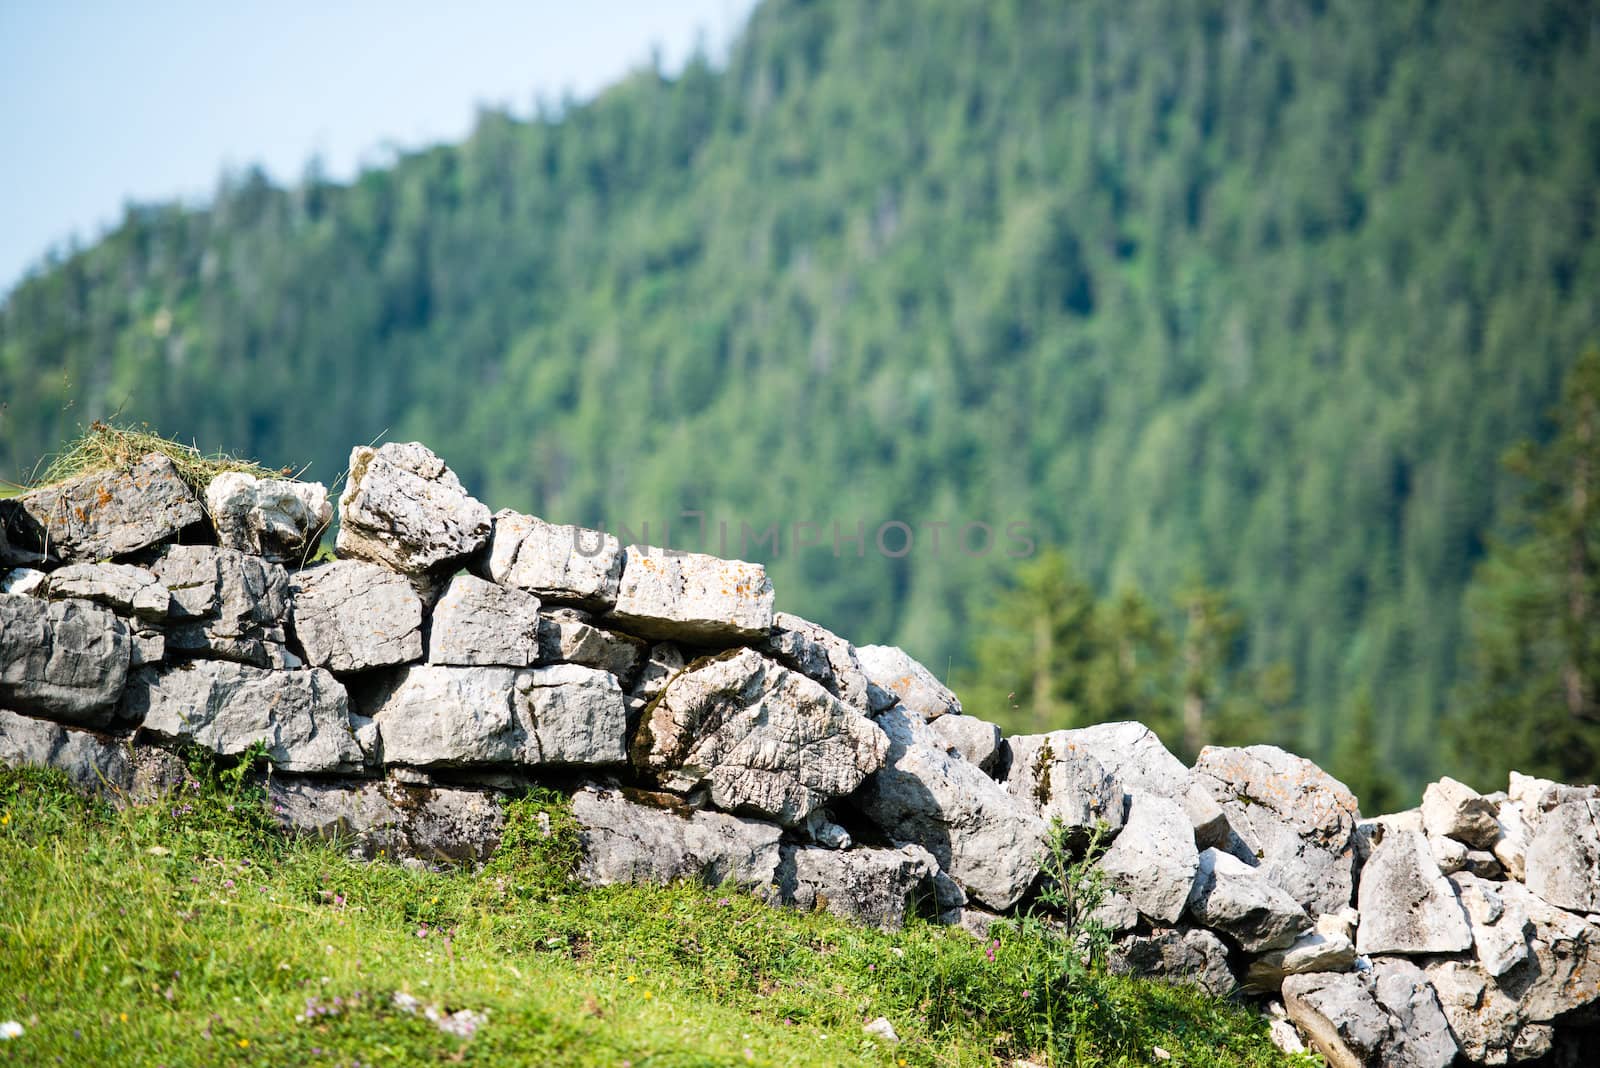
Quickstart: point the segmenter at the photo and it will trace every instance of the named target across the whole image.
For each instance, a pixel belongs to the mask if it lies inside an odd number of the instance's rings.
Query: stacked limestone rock
[[[484,858],[498,843],[504,793],[541,782],[572,790],[590,882],[694,880],[742,885],[778,902],[892,927],[913,911],[977,930],[1035,900],[1051,825],[1077,847],[1097,831],[1111,843],[1100,864],[1114,890],[1098,916],[1116,935],[1113,966],[1265,999],[1284,1045],[1308,1038],[1335,1064],[1511,1063],[1582,1048],[1600,981],[1600,792],[1514,776],[1508,794],[1482,796],[1448,779],[1430,787],[1420,810],[1363,821],[1350,791],[1308,761],[1272,747],[1207,748],[1189,769],[1140,724],[1122,723],[1003,739],[918,663],[893,647],[855,647],[819,626],[773,610],[773,591],[760,565],[645,547],[508,511],[492,515],[427,448],[408,444],[356,450],[339,508],[338,561],[300,566],[332,515],[322,486],[225,474],[196,495],[164,456],[1,503],[0,670],[0,760],[56,766],[84,785],[136,795],[161,778],[170,750],[192,744],[228,757],[265,744],[273,809],[291,829],[345,836],[361,851],[428,860]]]

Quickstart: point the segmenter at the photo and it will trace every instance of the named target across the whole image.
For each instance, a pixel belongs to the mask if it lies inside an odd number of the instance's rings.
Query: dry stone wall
[[[339,506],[338,560],[303,565],[334,512],[321,485],[225,474],[197,492],[161,454],[0,504],[0,761],[57,767],[82,786],[132,800],[160,792],[183,745],[230,757],[265,746],[271,811],[285,826],[412,862],[481,861],[498,845],[506,794],[539,782],[569,789],[583,838],[582,877],[594,883],[689,879],[744,887],[775,903],[892,927],[913,913],[978,932],[1037,901],[1052,827],[1075,849],[1100,834],[1109,895],[1095,917],[1115,934],[1112,966],[1263,1001],[1281,1045],[1312,1044],[1334,1065],[1587,1062],[1600,994],[1600,790],[1512,775],[1506,790],[1486,796],[1448,778],[1429,787],[1419,809],[1365,819],[1348,789],[1307,760],[1273,747],[1209,748],[1188,768],[1141,724],[1121,723],[1005,738],[899,648],[854,645],[818,625],[774,610],[774,592],[761,565],[621,543],[609,535],[486,507],[422,444],[356,448]]]

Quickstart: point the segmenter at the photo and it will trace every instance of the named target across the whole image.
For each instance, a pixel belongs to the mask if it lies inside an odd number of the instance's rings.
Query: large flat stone
[[[705,785],[716,808],[760,816],[797,827],[828,802],[849,795],[884,762],[889,743],[877,725],[809,679],[747,648],[699,661],[672,679],[644,717],[634,742],[634,765],[669,790],[684,792]]]
[[[519,672],[516,684],[517,708],[529,738],[524,747],[524,762],[545,765],[616,765],[626,761],[626,706],[618,680],[609,672],[574,664],[561,664]]]
[[[781,829],[775,825],[717,812],[692,811],[669,796],[587,788],[572,795],[572,812],[580,825],[583,854],[579,877],[592,886],[619,883],[669,883],[685,879],[711,886],[731,885],[765,890],[775,884],[780,860]]]
[[[1526,848],[1525,879],[1528,889],[1556,907],[1574,911],[1600,913],[1600,799],[1584,797],[1560,803],[1541,815]]]
[[[111,723],[129,670],[131,642],[128,627],[112,612],[81,600],[49,602],[28,596],[0,594],[0,706],[81,726],[105,726]]]
[[[522,590],[506,588],[468,574],[454,576],[433,610],[428,640],[428,662],[435,664],[526,667],[539,661],[541,649],[540,599]]]
[[[713,644],[765,637],[772,627],[774,593],[764,567],[759,564],[644,546],[630,546],[626,549],[616,604],[609,617],[622,630],[647,638]]]
[[[1287,947],[1266,952],[1252,959],[1247,968],[1245,984],[1249,989],[1260,992],[1277,991],[1288,975],[1316,972],[1338,972],[1350,970],[1356,964],[1357,956],[1353,940],[1355,923],[1359,916],[1352,908],[1338,914],[1325,914],[1317,919],[1314,929],[1301,935]]]
[[[1455,1058],[1458,1049],[1432,987],[1409,961],[1380,962],[1367,972],[1311,973],[1289,976],[1283,983],[1283,996],[1288,1015],[1333,1068],[1446,1068]]]
[[[651,646],[645,641],[594,625],[588,613],[570,608],[557,608],[542,612],[539,624],[539,664],[574,663],[607,671],[616,676],[627,691],[633,688],[650,656]],[[677,670],[684,666],[680,654],[676,660]]]
[[[1195,986],[1215,997],[1228,997],[1238,984],[1228,965],[1228,948],[1215,934],[1201,929],[1187,928],[1157,928],[1146,934],[1135,934],[1116,940],[1108,956],[1108,969],[1115,974],[1142,976]]]
[[[570,664],[544,668],[468,667],[421,665],[406,669],[371,712],[378,729],[385,763],[424,767],[466,767],[478,765],[606,765],[625,760],[626,714],[620,687],[611,674]]]
[[[1357,932],[1357,949],[1363,954],[1430,954],[1462,952],[1472,947],[1470,922],[1451,882],[1442,874],[1429,849],[1425,835],[1413,830],[1389,833],[1376,846],[1362,870],[1357,903],[1361,916]]]
[[[126,741],[93,732],[66,728],[57,723],[0,709],[0,763],[12,767],[32,766],[59,770],[79,789],[115,795],[129,790],[133,783],[133,763]]]
[[[1522,1016],[1534,1022],[1549,1022],[1593,1005],[1600,996],[1600,927],[1587,918],[1555,907],[1517,882],[1495,884],[1509,914],[1525,916],[1528,952],[1525,960],[1495,980],[1516,996]]]
[[[939,868],[930,853],[918,846],[904,846],[897,849],[866,848],[841,851],[817,847],[784,847],[777,879],[780,902],[805,911],[822,910],[852,921],[887,929],[900,927],[921,901],[931,910],[934,905],[933,879]]]
[[[351,727],[346,691],[332,675],[322,669],[269,671],[229,662],[200,660],[179,665],[144,668],[132,674],[122,703],[122,716],[155,737],[174,743],[197,745],[224,756],[237,756],[258,741],[264,744],[275,767],[290,773],[320,773],[359,770],[364,758]]]
[[[1473,1063],[1491,1065],[1513,1064],[1540,1058],[1550,1051],[1554,1032],[1550,1024],[1526,1020],[1517,998],[1507,992],[1473,962],[1439,958],[1427,963],[1425,969],[1463,1057]]]
[[[423,653],[423,604],[405,578],[379,565],[357,560],[341,560],[298,571],[290,578],[291,627],[310,664],[336,672],[355,672],[421,660]]]
[[[277,821],[293,831],[344,843],[360,856],[397,859],[415,857],[431,861],[479,861],[488,859],[500,842],[506,813],[495,792],[435,784],[411,784],[390,779],[329,781],[276,775],[269,782],[269,809]]]
[[[51,600],[76,599],[91,601],[124,616],[136,617],[144,623],[165,623],[172,605],[171,594],[151,571],[133,565],[105,563],[70,564],[49,574],[44,582],[45,593]]]
[[[0,525],[11,548],[40,553],[67,563],[99,560],[137,551],[174,537],[185,528],[204,521],[205,513],[200,501],[179,475],[170,458],[153,452],[140,459],[129,471],[97,471],[58,485],[39,489],[0,503]]]
[[[615,605],[622,568],[622,551],[618,540],[609,534],[572,525],[551,524],[539,518],[504,509],[493,516],[493,528],[488,555],[475,563],[481,575],[496,583],[532,593],[545,602],[578,606],[594,611],[604,611]]]

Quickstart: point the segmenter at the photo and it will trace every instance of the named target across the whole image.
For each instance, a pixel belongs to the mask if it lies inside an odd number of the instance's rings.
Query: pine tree
[[[1460,692],[1460,712],[1453,729],[1454,752],[1467,773],[1496,786],[1510,769],[1576,782],[1600,780],[1600,348],[1586,352],[1569,374],[1550,440],[1544,444],[1524,443],[1512,451],[1506,464],[1527,483],[1516,539],[1495,544],[1477,571],[1468,604],[1473,640],[1469,679]]]

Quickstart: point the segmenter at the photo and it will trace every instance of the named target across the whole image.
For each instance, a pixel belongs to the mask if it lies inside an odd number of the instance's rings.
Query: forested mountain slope
[[[344,187],[312,176],[289,190],[248,174],[225,181],[209,207],[140,206],[97,245],[44,263],[0,308],[0,474],[15,478],[87,420],[110,412],[334,480],[353,442],[426,439],[480,495],[563,521],[674,528],[674,543],[696,548],[686,508],[729,524],[729,554],[739,555],[739,525],[818,523],[823,546],[796,551],[787,536],[772,566],[781,604],[854,636],[902,643],[941,674],[967,656],[970,623],[1016,561],[933,550],[924,523],[1029,522],[1038,545],[1062,545],[1097,585],[1165,592],[1199,580],[1227,588],[1249,622],[1236,655],[1243,666],[1288,662],[1309,716],[1305,751],[1325,756],[1356,693],[1371,694],[1389,758],[1412,778],[1425,774],[1464,632],[1461,590],[1512,489],[1497,462],[1507,444],[1538,429],[1566,368],[1600,327],[1600,21],[1586,2],[1444,4],[1398,0],[1136,2],[767,0],[720,69],[698,62],[673,79],[645,70],[599,98],[527,121],[488,112],[465,143],[409,155]],[[877,553],[871,532],[893,519],[924,532],[903,558]],[[865,558],[832,543],[832,522],[868,530]]]

